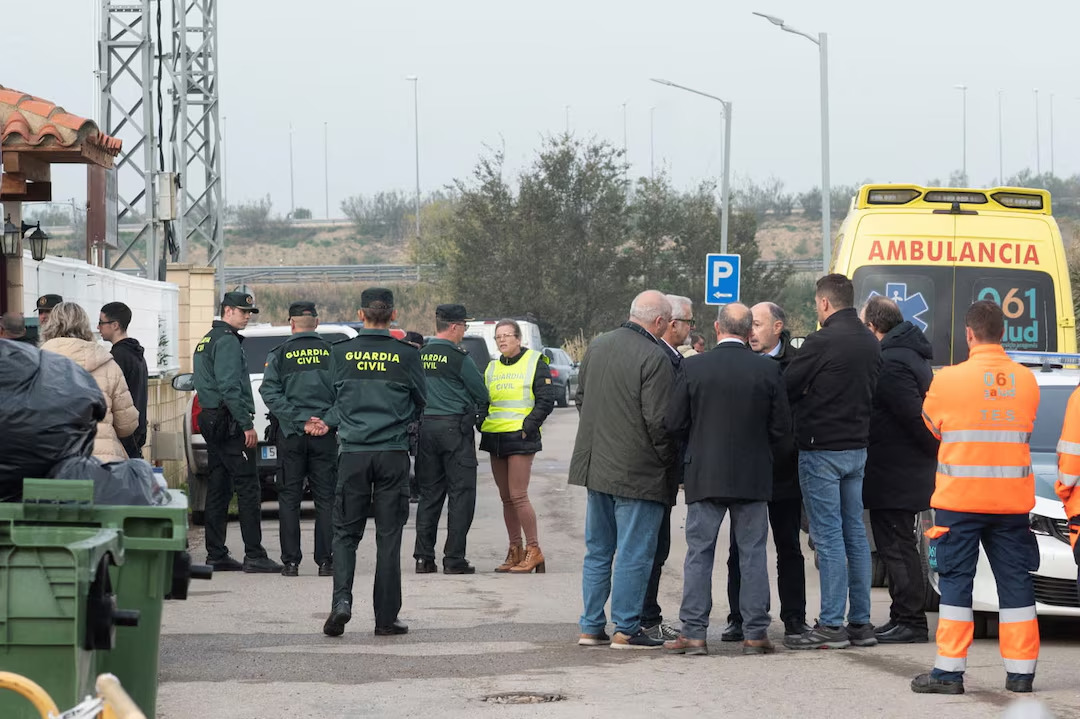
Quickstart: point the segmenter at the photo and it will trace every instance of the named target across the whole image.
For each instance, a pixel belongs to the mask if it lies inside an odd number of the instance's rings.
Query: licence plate
[[[277,460],[277,450],[276,446],[262,446],[261,449],[261,458],[264,460]]]

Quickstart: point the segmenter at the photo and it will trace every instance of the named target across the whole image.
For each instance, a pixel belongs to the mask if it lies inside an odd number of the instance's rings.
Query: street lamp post
[[[715,100],[721,103],[725,122],[724,135],[723,168],[723,174],[721,194],[721,253],[727,254],[728,249],[728,234],[730,202],[730,151],[731,129],[732,103],[714,95],[681,85],[675,83],[668,80],[654,78],[652,81],[689,92]]]
[[[290,221],[294,219],[295,207],[294,182],[293,149],[293,131],[292,122],[289,125],[289,158],[290,192],[290,208],[289,217]]]
[[[966,129],[967,125],[966,118],[966,98],[967,86],[963,84],[956,84],[953,88],[960,90],[962,95],[962,171],[963,184],[967,185],[966,158]]]
[[[1036,175],[1041,177],[1041,154],[1039,110],[1038,89],[1034,89],[1035,111],[1035,129],[1036,151]]]
[[[1003,167],[1003,127],[1002,104],[1003,90],[999,89],[997,94],[998,96],[998,121],[999,139],[998,146],[999,162],[999,170],[998,185],[1004,185],[1005,181]]]
[[[410,75],[405,78],[414,84],[414,136],[415,158],[415,234],[419,238],[421,226],[420,223],[420,173],[419,150],[418,109],[418,76],[414,75]]]
[[[821,123],[822,191],[823,271],[828,272],[831,259],[831,189],[829,171],[829,130],[828,85],[828,42],[827,33],[819,33],[816,37],[788,26],[782,19],[756,11],[753,14],[764,18],[784,31],[804,37],[819,47]]]
[[[324,192],[325,214],[327,220],[330,220],[329,213],[328,184],[328,123],[324,121]]]
[[[650,106],[650,179],[655,179],[655,150],[654,137],[655,115],[656,106]]]
[[[623,125],[623,162],[628,171],[628,130],[627,107],[627,102],[622,103]]]
[[[1049,98],[1049,133],[1050,155],[1050,174],[1053,178],[1055,169],[1054,162],[1054,93],[1050,93]]]

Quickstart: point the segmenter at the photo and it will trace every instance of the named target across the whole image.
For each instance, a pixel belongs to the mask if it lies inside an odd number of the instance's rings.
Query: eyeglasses
[[[512,339],[518,336],[515,334],[502,334],[500,335],[495,335],[495,340],[507,340]]]
[[[98,328],[99,327],[109,324],[116,323],[118,322],[114,320],[106,320],[104,321],[99,321],[97,324]]]
[[[685,323],[691,328],[695,327],[696,323],[693,318],[686,319],[682,318],[672,318],[672,322],[680,321]]]

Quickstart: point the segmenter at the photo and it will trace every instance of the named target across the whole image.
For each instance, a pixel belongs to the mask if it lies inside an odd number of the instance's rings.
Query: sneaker
[[[859,624],[849,623],[846,628],[848,638],[852,646],[865,647],[869,647],[877,645],[878,639],[875,633],[875,628],[871,623]]]
[[[800,635],[784,637],[784,645],[791,649],[840,649],[849,647],[851,643],[846,629],[842,626],[838,627],[828,627],[819,623],[813,629]]]
[[[245,558],[243,562],[242,568],[245,573],[281,573],[283,569],[282,565],[274,561],[267,557],[258,557],[254,558]]]
[[[327,636],[342,636],[345,624],[349,622],[351,618],[351,610],[349,602],[345,601],[341,601],[335,604],[331,613],[324,624],[323,631]]]
[[[611,644],[611,639],[602,628],[598,633],[581,633],[577,643],[581,646],[601,646]]]
[[[328,561],[319,565],[318,570],[318,576],[323,577],[332,577],[334,574],[334,566],[332,561]]]
[[[767,638],[755,640],[746,639],[742,643],[742,653],[745,655],[758,655],[771,654],[775,652],[775,645]]]
[[[240,571],[243,569],[243,565],[238,561],[229,555],[224,556],[226,557],[214,560],[209,559],[205,562],[208,566],[212,567],[215,572]]]
[[[649,626],[642,625],[642,630],[651,638],[666,641],[678,639],[680,635],[679,630],[669,623],[662,620],[659,623]]]
[[[281,570],[281,575],[288,577],[298,577],[298,563],[286,562]]]
[[[785,622],[785,636],[795,636],[803,634],[812,630],[812,627],[806,624],[805,620],[795,620],[791,621]]]
[[[1023,678],[1009,679],[1007,678],[1005,685],[1006,690],[1016,693],[1031,693],[1033,690],[1033,678]]]
[[[665,642],[662,646],[667,654],[680,654],[690,656],[703,656],[708,654],[707,644],[706,640],[691,639],[680,635],[673,640]]]
[[[634,650],[659,649],[664,646],[664,641],[651,638],[647,635],[640,629],[633,635],[628,635],[622,632],[615,632],[610,643],[611,649]]]
[[[932,677],[929,673],[916,676],[911,682],[910,686],[913,692],[918,693],[957,695],[965,693],[964,685],[962,681],[945,681]]]
[[[744,640],[742,625],[741,623],[729,622],[724,629],[721,635],[721,642],[740,642]]]

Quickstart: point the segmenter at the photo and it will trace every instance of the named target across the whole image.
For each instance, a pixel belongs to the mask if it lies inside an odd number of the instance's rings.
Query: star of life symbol
[[[922,331],[927,331],[928,323],[919,317],[929,309],[928,303],[921,292],[917,292],[909,296],[907,283],[886,283],[884,296],[896,302],[905,320],[910,321]],[[882,294],[872,290],[869,297],[879,296]]]

